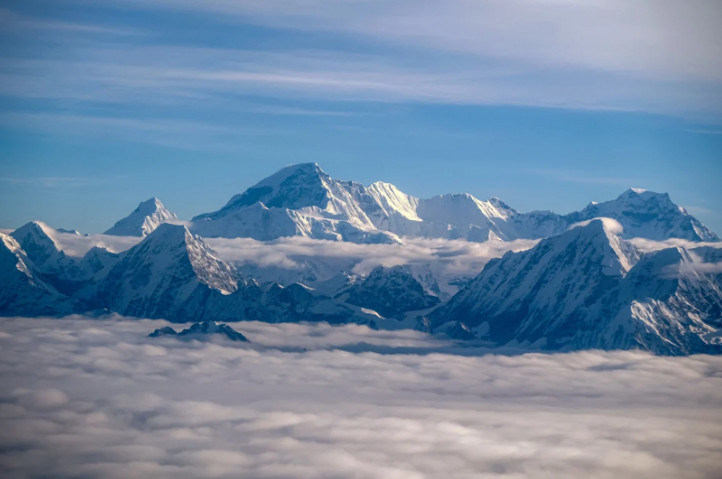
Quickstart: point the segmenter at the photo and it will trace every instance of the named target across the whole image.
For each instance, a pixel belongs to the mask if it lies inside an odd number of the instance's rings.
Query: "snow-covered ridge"
[[[592,203],[582,210],[568,215],[560,215],[547,211],[519,212],[498,199],[480,200],[469,194],[449,194],[423,199],[406,194],[390,183],[376,182],[367,187],[356,182],[334,180],[314,162],[287,167],[235,196],[220,210],[196,216],[190,225],[193,231],[207,237],[249,237],[260,240],[271,240],[287,236],[295,236],[361,243],[390,243],[404,241],[400,238],[428,238],[461,239],[479,242],[490,240],[538,239],[561,234],[573,224],[599,217],[613,218],[620,223],[627,238],[638,237],[660,240],[674,237],[698,241],[715,241],[718,237],[678,205],[673,204],[668,195],[651,192],[637,188],[630,189],[614,200],[602,203]]]
[[[161,318],[175,322],[244,321],[357,323],[385,329],[418,328],[462,338],[477,338],[490,344],[549,349],[642,348],[665,354],[720,352],[722,297],[722,246],[713,234],[666,195],[631,188],[613,201],[592,204],[565,217],[545,210],[522,214],[495,197],[484,202],[468,194],[448,194],[420,200],[385,182],[368,185],[332,179],[316,163],[287,167],[233,198],[221,209],[181,223],[155,199],[143,203],[127,218],[118,222],[118,232],[127,225],[135,236],[85,235],[54,229],[44,223],[31,222],[3,237],[0,246],[0,315],[62,315],[75,312]]]
[[[720,334],[722,327],[722,268],[718,268],[722,255],[722,247],[699,246],[694,248],[672,247],[643,255],[633,244],[617,236],[618,226],[608,221],[594,220],[584,225],[580,225],[558,236],[544,240],[532,249],[518,253],[508,253],[503,258],[491,261],[468,286],[430,315],[430,326],[458,336],[480,338],[498,345],[517,344],[555,350],[596,348],[607,349],[641,348],[663,354],[722,353]]]

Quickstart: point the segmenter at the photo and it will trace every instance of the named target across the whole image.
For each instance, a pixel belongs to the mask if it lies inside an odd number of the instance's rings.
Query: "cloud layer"
[[[277,478],[594,477],[708,478],[720,471],[722,446],[722,358],[706,356],[663,358],[637,352],[608,353],[592,351],[569,354],[479,355],[477,350],[459,354],[456,346],[410,331],[373,331],[361,326],[237,324],[254,343],[246,348],[223,342],[202,343],[144,338],[160,321],[7,318],[0,321],[0,377],[4,385],[0,398],[0,466],[6,477],[238,477]],[[386,348],[385,352],[352,352],[358,343]],[[423,354],[408,354],[412,349],[427,351]]]

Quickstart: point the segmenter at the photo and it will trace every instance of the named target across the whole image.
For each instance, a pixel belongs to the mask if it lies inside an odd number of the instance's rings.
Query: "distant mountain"
[[[580,211],[563,216],[545,210],[522,214],[495,197],[484,202],[464,193],[420,199],[404,193],[389,183],[377,182],[369,186],[332,179],[315,163],[287,167],[233,198],[219,211],[198,216],[186,228],[153,197],[106,233],[138,237],[114,239],[130,248],[117,254],[101,246],[116,242],[105,236],[94,238],[60,231],[40,222],[29,223],[0,238],[0,315],[118,314],[182,322],[199,321],[188,334],[231,334],[214,322],[246,321],[356,323],[385,328],[416,327],[462,339],[478,339],[490,344],[553,350],[640,348],[662,354],[722,353],[722,247],[714,246],[717,236],[665,195],[631,188],[613,201],[593,203]],[[199,234],[214,237],[249,237],[265,241],[287,236],[370,244],[364,247],[316,242],[312,248],[294,246],[295,240],[283,245],[282,259],[235,266],[224,262]],[[465,268],[460,261],[472,261],[475,249],[498,251],[499,242],[446,250],[444,240],[492,241],[543,238],[532,248],[491,260],[474,279],[448,277]],[[679,239],[700,243],[695,247],[674,247],[643,255],[627,238]],[[369,268],[391,254],[410,261],[402,266]],[[232,243],[243,249],[254,242],[217,240],[213,243],[227,250]],[[62,244],[78,245],[67,250],[75,254],[95,244],[82,258],[65,254]],[[426,263],[425,245],[434,244],[434,262]],[[404,238],[434,238],[404,245]]]
[[[93,292],[82,290],[83,296],[95,309],[102,308],[130,316],[166,319],[179,322],[194,320],[232,321],[257,320],[273,322],[324,321],[332,323],[367,322],[374,317],[363,313],[359,309],[342,304],[297,283],[284,287],[277,284],[259,285],[255,281],[242,279],[233,268],[218,258],[215,252],[199,237],[194,235],[183,225],[162,224],[137,245],[118,255],[99,249],[89,251],[80,263],[87,269],[96,271],[97,286]]]
[[[42,279],[42,275],[16,240],[11,236],[0,233],[0,298],[0,315],[4,316],[15,315],[27,315],[31,316],[48,315],[52,316],[69,314],[80,309],[76,301],[62,294],[54,287]]]
[[[192,221],[192,230],[200,235],[210,237],[249,237],[261,240],[269,240],[284,236],[299,236],[360,243],[382,243],[399,242],[395,235],[377,229],[370,220],[357,200],[359,191],[363,190],[363,186],[350,182],[342,182],[332,179],[315,162],[285,168],[231,199],[223,208],[215,212],[196,216]]]
[[[104,234],[120,236],[145,236],[151,233],[160,225],[164,223],[171,222],[177,219],[176,215],[165,208],[159,199],[154,197],[140,203],[137,208],[126,217],[116,222],[114,226],[107,230]]]
[[[139,244],[120,254],[99,285],[94,302],[122,314],[141,317],[164,317],[169,319],[186,320],[199,313],[210,296],[228,295],[237,290],[237,284],[230,267],[216,257],[200,238],[194,237],[183,225],[161,224]]]
[[[44,223],[37,221],[27,223],[10,234],[18,243],[31,260],[36,268],[45,275],[58,276],[62,277],[76,275],[75,271],[76,265],[73,259],[65,255],[56,239],[57,230]]]
[[[715,241],[717,237],[696,219],[672,202],[667,195],[632,189],[611,202],[590,205],[581,211],[564,216],[548,211],[518,212],[497,198],[482,201],[469,194],[448,194],[425,199],[420,199],[404,193],[390,183],[376,182],[367,187],[355,182],[334,180],[314,162],[286,167],[233,198],[221,210],[193,217],[191,229],[204,237],[249,237],[260,240],[271,240],[286,236],[295,236],[361,243],[382,243],[397,242],[404,237],[459,239],[478,242],[490,240],[538,239],[562,234],[574,223],[602,216],[614,218],[624,226],[624,237],[643,237],[657,240],[675,237],[696,241]]]
[[[82,287],[87,278],[76,259],[65,254],[57,240],[58,231],[42,222],[33,221],[17,229],[10,234],[18,243],[23,252],[32,263],[35,276],[52,285],[54,289],[65,295],[71,295],[77,290]]]
[[[722,268],[718,268],[722,249],[706,247],[689,250],[674,248],[643,256],[632,245],[618,236],[619,227],[608,220],[597,219],[559,235],[542,241],[529,251],[508,253],[501,258],[490,261],[479,275],[448,302],[430,313],[430,325],[437,330],[485,339],[497,345],[516,344],[555,350],[595,348],[610,349],[640,348],[664,354],[683,354],[721,351],[722,305]]]
[[[201,340],[212,337],[223,337],[232,341],[245,342],[249,342],[248,338],[227,324],[213,321],[194,322],[190,327],[178,332],[174,328],[166,327],[157,329],[148,335],[148,337],[165,337],[163,336],[177,337],[181,339],[194,339]]]
[[[348,295],[345,302],[374,310],[384,316],[392,318],[397,317],[402,317],[404,312],[425,309],[437,305],[440,301],[439,297],[426,291],[423,286],[414,276],[407,266],[396,266],[389,268],[378,266],[372,270],[366,278],[350,287],[344,294]]]
[[[673,203],[667,193],[660,194],[636,188],[632,188],[626,191],[616,199],[602,203],[592,203],[582,210],[566,216],[567,223],[573,223],[598,217],[608,217],[613,218],[620,222],[624,229],[623,236],[627,238],[639,237],[657,240],[662,240],[670,238],[681,238],[693,241],[719,241],[718,237],[683,208]]]

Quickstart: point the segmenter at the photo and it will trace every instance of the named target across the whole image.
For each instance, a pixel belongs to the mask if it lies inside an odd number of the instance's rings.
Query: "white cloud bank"
[[[223,260],[238,267],[244,274],[262,281],[277,281],[284,284],[300,281],[316,286],[320,282],[330,280],[336,275],[343,272],[365,276],[376,266],[410,265],[428,270],[439,280],[441,289],[452,295],[458,287],[447,283],[456,279],[475,277],[490,259],[501,256],[508,251],[521,251],[533,247],[539,240],[491,241],[478,243],[459,240],[404,238],[404,244],[360,244],[294,237],[265,242],[247,238],[203,238]],[[115,252],[121,252],[140,242],[142,238],[96,234],[84,236],[67,233],[54,233],[53,238],[58,246],[69,256],[82,257],[92,246],[100,246]]]
[[[680,358],[656,357],[640,352],[502,355],[447,354],[455,350],[448,344],[411,331],[373,331],[361,326],[237,324],[237,328],[255,342],[250,347],[223,342],[205,343],[147,339],[143,336],[163,321],[7,318],[0,320],[0,469],[5,477],[91,477],[416,478],[645,478],[714,478],[722,468],[722,357],[702,356]],[[351,352],[357,342],[387,347],[387,354]],[[405,354],[412,348],[426,349],[428,354]]]

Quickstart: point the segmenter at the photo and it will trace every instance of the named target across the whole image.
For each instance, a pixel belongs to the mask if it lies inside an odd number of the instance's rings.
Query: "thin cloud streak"
[[[34,30],[38,33],[58,31],[63,32],[72,32],[84,34],[98,34],[118,36],[119,35],[140,35],[143,33],[138,30],[97,25],[53,20],[41,17],[25,15],[17,13],[5,8],[0,8],[0,24],[5,31],[20,30]]]
[[[53,99],[138,105],[142,103],[168,107],[216,108],[229,109],[229,99],[244,95],[266,96],[272,98],[334,101],[405,102],[487,105],[507,105],[621,111],[647,111],[691,115],[710,115],[721,107],[712,95],[716,87],[712,85],[670,90],[666,82],[628,78],[613,72],[582,73],[542,70],[527,65],[510,68],[496,62],[441,62],[439,69],[423,63],[399,62],[392,53],[359,55],[342,51],[250,51],[221,48],[149,47],[135,45],[126,49],[102,46],[78,51],[82,60],[3,59],[4,69],[0,83],[0,94],[19,98]],[[428,60],[435,66],[439,59],[432,55]]]
[[[290,0],[273,2],[223,1],[154,0],[150,2],[135,2],[137,8],[157,8],[180,9],[236,16],[237,20],[278,28],[317,30],[356,35],[418,48],[473,55],[484,58],[499,58],[543,67],[625,72],[668,79],[689,76],[715,81],[722,80],[722,63],[715,49],[722,39],[718,26],[722,9],[714,0],[698,0],[690,2],[645,0],[631,3],[620,0],[587,2],[514,0],[488,0],[480,2],[453,0],[445,2],[400,0],[388,2],[348,2],[316,1],[311,9],[306,1]]]

